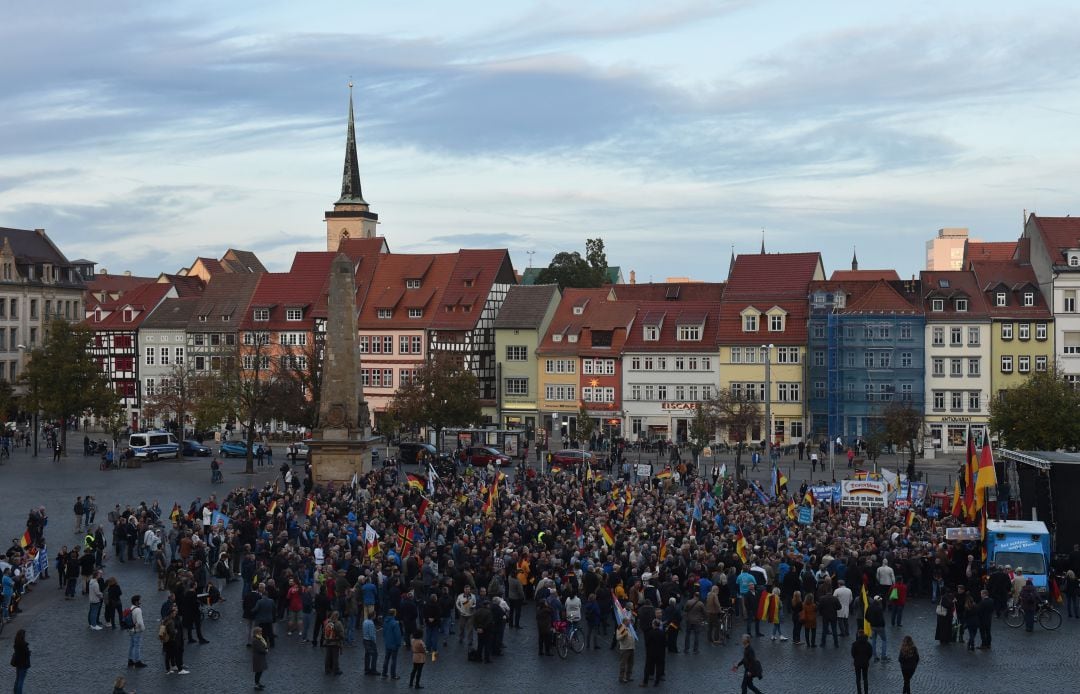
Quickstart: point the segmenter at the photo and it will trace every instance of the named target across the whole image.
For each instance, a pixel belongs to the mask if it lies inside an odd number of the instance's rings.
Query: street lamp
[[[33,456],[37,458],[38,454],[39,424],[38,411],[35,409],[33,416],[33,428],[34,432],[33,439]],[[25,344],[18,344],[17,349],[25,356],[25,352],[27,348]],[[25,364],[21,365],[25,368]]]
[[[772,459],[771,453],[773,448],[773,425],[771,415],[771,352],[774,346],[772,343],[761,347],[765,350],[765,409],[766,439],[767,443],[765,452],[769,457],[770,463]]]

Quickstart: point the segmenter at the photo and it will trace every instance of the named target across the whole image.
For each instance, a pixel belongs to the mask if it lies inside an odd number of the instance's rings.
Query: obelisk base
[[[354,474],[361,476],[371,470],[371,451],[382,442],[382,437],[370,437],[363,439],[314,439],[308,441],[313,480],[317,484],[334,483],[350,483]]]

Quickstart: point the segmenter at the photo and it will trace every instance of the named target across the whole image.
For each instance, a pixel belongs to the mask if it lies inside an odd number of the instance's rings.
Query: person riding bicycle
[[[217,483],[222,481],[222,474],[220,468],[220,462],[215,458],[211,461],[210,467],[212,474],[212,483]]]

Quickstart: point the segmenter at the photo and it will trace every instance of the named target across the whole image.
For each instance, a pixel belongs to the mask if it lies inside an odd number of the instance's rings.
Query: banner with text
[[[841,505],[845,507],[885,508],[888,500],[887,483],[882,481],[864,480],[842,480],[841,485]]]

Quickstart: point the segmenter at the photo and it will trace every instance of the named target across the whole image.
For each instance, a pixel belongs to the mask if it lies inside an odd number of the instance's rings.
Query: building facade
[[[499,389],[497,395],[499,429],[524,429],[530,440],[534,439],[541,420],[538,366],[536,351],[557,309],[561,295],[556,285],[515,285],[510,288],[495,321],[495,338]]]
[[[188,361],[186,353],[187,343],[186,329],[198,304],[198,297],[165,298],[139,326],[137,354],[141,357],[139,371],[142,405],[139,424],[146,428],[157,428],[164,425],[166,421],[174,421],[178,413],[165,411],[155,405],[156,398],[178,386],[177,380],[186,378]],[[185,421],[185,430],[189,423]]]
[[[1056,368],[1072,383],[1080,385],[1080,218],[1064,217],[1040,217],[1031,213],[1026,221],[1023,237],[1029,244],[1029,258],[1040,290],[1054,317],[1054,330],[1053,343]]]

